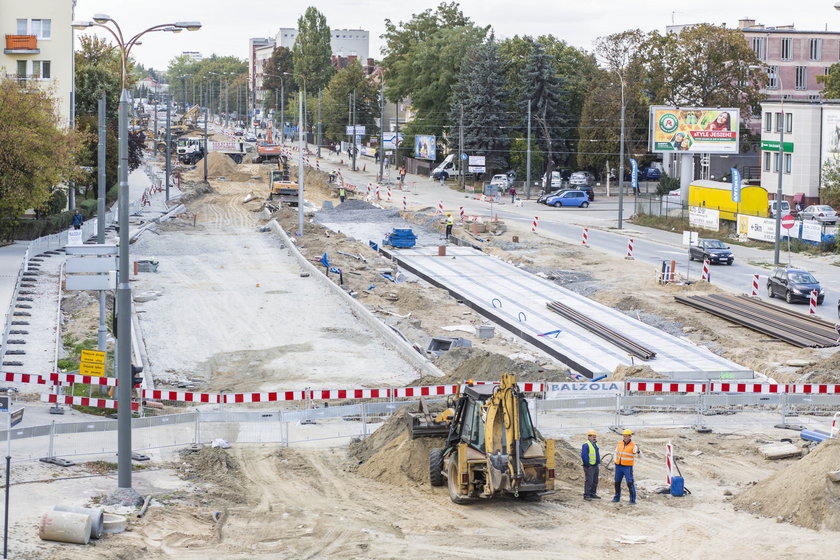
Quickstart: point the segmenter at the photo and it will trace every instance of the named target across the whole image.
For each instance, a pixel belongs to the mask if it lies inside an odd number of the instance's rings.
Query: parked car
[[[702,261],[707,259],[712,263],[732,265],[734,258],[729,246],[717,239],[699,239],[697,245],[692,245],[689,249],[689,259]]]
[[[658,181],[662,176],[661,170],[655,167],[647,167],[642,172],[642,180],[651,181]]]
[[[785,201],[782,201],[781,206],[781,215],[783,216],[787,215],[791,213],[791,208],[789,202]],[[770,217],[775,217],[775,214],[777,202],[773,200],[769,202],[768,212]]]
[[[553,171],[551,176],[550,185],[550,189],[560,189],[563,185],[563,180],[562,175],[560,171]],[[544,174],[540,181],[540,185],[544,187],[546,180],[546,175]]]
[[[574,187],[578,190],[584,191],[587,195],[589,201],[593,201],[595,197],[594,194],[594,190],[591,186],[587,185],[580,185],[582,186]]]
[[[579,171],[571,174],[569,181],[570,186],[574,188],[578,188],[582,186],[591,186],[589,187],[595,186],[596,180],[593,174],[587,171]]]
[[[245,141],[248,142],[257,142],[257,137],[252,133],[247,133],[245,136]]]
[[[548,198],[555,197],[569,189],[555,189],[551,191],[543,194],[538,197],[537,202],[545,204],[547,203]]]
[[[837,223],[838,219],[837,213],[831,206],[825,205],[811,205],[802,210],[799,214],[802,220],[813,220],[825,224],[833,225]]]
[[[513,185],[512,181],[508,175],[504,174],[498,174],[493,176],[490,182],[491,185],[498,185],[501,190],[505,192]]]
[[[571,206],[585,208],[589,206],[589,200],[586,192],[582,190],[566,190],[555,196],[548,198],[546,202],[549,206],[559,207],[564,206]]]
[[[772,298],[777,296],[782,297],[789,303],[796,301],[809,301],[811,292],[816,290],[818,294],[817,304],[821,305],[824,299],[825,294],[824,290],[814,276],[809,272],[801,269],[785,268],[776,268],[772,274],[768,277],[767,288],[768,297]]]

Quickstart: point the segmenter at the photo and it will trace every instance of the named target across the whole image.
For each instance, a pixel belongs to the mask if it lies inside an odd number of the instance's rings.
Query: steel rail
[[[820,318],[810,316],[745,296],[711,295],[709,296],[674,296],[677,302],[699,309],[756,331],[773,337],[798,347],[813,347],[820,348],[838,346],[838,335],[832,324]]]
[[[649,360],[656,356],[655,352],[632,339],[588,317],[584,314],[571,308],[559,302],[555,301],[546,303],[548,308],[580,326],[597,335],[631,354],[644,360]]]

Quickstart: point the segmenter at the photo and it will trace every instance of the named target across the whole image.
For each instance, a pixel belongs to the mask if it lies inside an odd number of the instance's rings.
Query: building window
[[[28,20],[24,19],[17,19],[17,35],[28,35]]]
[[[765,112],[765,131],[768,132],[772,132],[772,126],[773,116],[771,112]]]
[[[776,124],[775,129],[776,132],[781,132],[782,130],[782,121],[783,117],[781,112],[776,112],[778,113],[775,113]]]
[[[792,133],[792,128],[793,114],[791,113],[786,113],[785,116],[786,121],[785,132],[790,133]]]
[[[806,67],[802,66],[795,66],[795,89],[800,90],[806,89],[807,79]]]
[[[774,171],[777,173],[781,172],[780,171],[780,155],[778,152],[774,152]]]
[[[809,101],[819,101],[821,100],[821,96],[820,94],[817,94],[813,95],[809,95],[808,97]]]
[[[816,61],[820,61],[822,56],[822,39],[818,38],[812,38],[809,42],[809,60]]]
[[[23,78],[27,77],[27,60],[17,60],[17,78]]]
[[[774,89],[778,88],[778,66],[769,66],[767,71],[768,73],[768,80],[767,89]]]
[[[34,35],[39,39],[51,39],[51,19],[33,19],[29,20],[25,19],[16,19],[17,35]]]
[[[32,75],[34,78],[49,79],[51,78],[50,67],[51,66],[50,61],[40,61],[36,60],[32,62]]]
[[[785,165],[784,173],[786,174],[790,174],[792,170],[792,154],[788,153],[784,153],[784,167]]]
[[[766,37],[752,37],[752,48],[755,52],[756,56],[759,60],[766,60]]]
[[[766,151],[764,153],[764,171],[770,171],[771,153]]]
[[[781,60],[792,60],[792,38],[783,38],[781,41]]]

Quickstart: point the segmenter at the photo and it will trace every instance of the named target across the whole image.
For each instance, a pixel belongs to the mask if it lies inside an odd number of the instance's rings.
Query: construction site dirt
[[[24,558],[132,559],[137,558],[426,558],[439,555],[461,558],[622,558],[630,554],[650,558],[782,558],[821,557],[840,543],[840,485],[826,480],[825,472],[840,466],[840,445],[834,442],[802,447],[804,456],[769,462],[755,451],[759,445],[791,437],[792,431],[775,429],[769,415],[766,427],[740,426],[735,416],[730,426],[704,434],[688,429],[643,429],[633,437],[643,451],[636,467],[639,504],[612,503],[612,469],[602,467],[599,493],[606,499],[584,502],[580,450],[585,431],[557,441],[557,491],[532,504],[508,497],[455,506],[444,489],[428,485],[429,450],[441,440],[408,438],[405,419],[396,414],[364,441],[289,447],[232,443],[231,449],[170,450],[167,461],[139,474],[157,492],[146,516],[129,522],[129,530],[86,547],[45,543],[24,536]],[[381,239],[380,230],[408,226],[431,243],[439,243],[444,224],[433,208],[402,212],[402,201],[368,203],[354,198],[341,205],[324,172],[306,171],[306,209],[335,206],[306,219],[302,236],[296,236],[298,209],[282,207],[273,214],[307,260],[318,266],[325,252],[331,265],[342,272],[330,278],[423,353],[432,337],[465,337],[473,344],[432,358],[445,377],[423,377],[357,320],[341,302],[307,278],[260,214],[267,192],[269,164],[233,164],[225,155],[209,154],[209,188],[201,182],[203,161],[181,178],[189,215],[160,224],[157,235],[143,235],[132,247],[132,259],[153,258],[161,262],[158,273],[137,275],[132,283],[134,292],[152,295],[137,305],[141,331],[157,388],[191,385],[196,391],[239,392],[306,388],[380,387],[495,379],[510,370],[523,381],[567,381],[566,367],[500,328],[489,340],[475,336],[485,319],[444,292],[408,275],[399,283],[382,277],[393,265],[355,236],[362,224],[377,224],[370,238]],[[509,225],[506,232],[477,239],[458,225],[454,235],[481,245],[484,251],[782,382],[840,383],[837,348],[794,348],[702,312],[673,303],[674,296],[717,293],[710,284],[660,285],[652,266],[614,258]],[[65,302],[66,330],[80,337],[97,330],[97,302],[77,296]],[[664,485],[665,444],[672,442],[690,494],[682,498],[656,492]],[[33,500],[49,500],[62,493],[61,482],[31,485]],[[608,431],[598,435],[603,453],[613,452],[619,436]],[[116,473],[107,470],[97,485],[112,484]],[[44,467],[34,466],[24,476],[37,480]],[[616,380],[639,374],[635,371],[615,371]]]

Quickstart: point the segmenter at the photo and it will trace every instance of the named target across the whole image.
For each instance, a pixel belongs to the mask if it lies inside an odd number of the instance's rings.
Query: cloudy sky
[[[106,13],[118,22],[127,36],[157,24],[183,20],[200,20],[203,30],[189,33],[147,35],[131,54],[146,67],[165,69],[169,61],[183,51],[198,51],[205,55],[231,55],[246,59],[248,50],[248,39],[252,37],[273,37],[280,27],[296,27],[298,18],[309,4],[324,13],[331,28],[361,28],[371,32],[371,55],[378,59],[385,18],[395,21],[408,21],[413,13],[436,7],[440,2],[403,2],[391,0],[314,0],[310,3],[285,2],[281,0],[201,0],[194,2],[163,0],[77,0],[75,19],[88,20],[95,13]],[[834,9],[835,0],[699,0],[684,2],[657,0],[464,0],[460,2],[462,11],[478,24],[492,26],[498,38],[525,35],[552,34],[577,47],[591,51],[595,37],[633,28],[664,30],[666,25],[704,22],[735,27],[739,18],[749,17],[768,26],[795,24],[797,29],[818,30],[840,30],[840,12]]]

